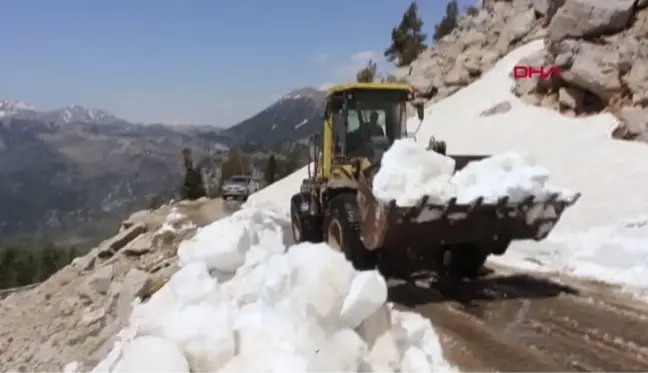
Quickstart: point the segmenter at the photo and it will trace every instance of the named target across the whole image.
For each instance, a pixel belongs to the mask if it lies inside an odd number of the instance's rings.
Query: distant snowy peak
[[[282,97],[279,102],[287,100],[304,99],[320,100],[323,96],[324,92],[318,88],[309,86],[310,87],[304,87],[290,92]]]
[[[62,108],[49,111],[38,111],[32,106],[22,101],[8,100],[0,100],[0,119],[10,117],[16,119],[36,120],[51,124],[62,125],[70,123],[84,123],[99,124],[122,123],[127,123],[126,120],[119,118],[108,112],[98,109],[92,108],[88,108],[78,105],[70,105]]]
[[[121,121],[121,119],[108,112],[99,109],[87,108],[77,105],[71,105],[54,111],[53,113],[57,113],[60,118],[59,122],[68,123],[80,122],[85,123],[95,123],[111,121]]]
[[[13,115],[21,111],[32,111],[36,109],[33,106],[23,101],[11,100],[0,100],[0,118]]]

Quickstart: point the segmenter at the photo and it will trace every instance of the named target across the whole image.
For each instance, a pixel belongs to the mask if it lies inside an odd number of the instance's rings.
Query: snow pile
[[[286,251],[289,223],[284,213],[266,206],[262,209],[248,203],[241,211],[199,230],[194,238],[183,243],[179,250],[181,269],[157,292],[146,302],[135,306],[127,328],[120,333],[120,339],[106,358],[95,367],[94,372],[211,372],[248,371],[283,372],[334,371],[338,372],[381,371],[429,372],[454,370],[442,357],[438,338],[428,321],[415,314],[393,310],[386,302],[388,285],[377,271],[356,272],[341,253],[332,250],[324,244],[298,244]]]
[[[544,200],[556,192],[561,200],[572,201],[577,194],[565,189],[560,189],[548,184],[549,174],[547,169],[536,164],[529,155],[516,152],[504,153],[470,163],[453,175],[456,162],[451,158],[429,150],[410,139],[402,139],[396,141],[383,157],[380,170],[374,178],[373,191],[377,198],[384,201],[396,200],[398,206],[413,206],[424,196],[430,196],[430,202],[442,203],[456,197],[458,203],[470,203],[481,197],[488,203],[492,203],[505,196],[509,197],[512,202],[520,202],[531,195]]]

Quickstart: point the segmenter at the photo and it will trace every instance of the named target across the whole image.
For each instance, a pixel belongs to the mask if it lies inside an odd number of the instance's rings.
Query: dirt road
[[[445,286],[431,285],[430,274],[413,279],[418,285],[394,280],[390,280],[390,299],[403,308],[410,308],[430,319],[440,332],[446,358],[465,371],[648,371],[648,306],[631,300],[603,285],[566,278],[551,281],[546,278],[513,272],[509,269],[497,268],[478,281]]]

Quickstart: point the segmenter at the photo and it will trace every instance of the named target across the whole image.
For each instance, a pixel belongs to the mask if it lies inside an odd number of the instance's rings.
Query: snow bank
[[[442,203],[456,197],[458,203],[470,203],[481,197],[488,203],[492,203],[507,195],[512,202],[520,202],[531,195],[544,200],[554,193],[559,194],[559,200],[571,201],[576,197],[576,193],[565,189],[558,188],[548,184],[549,174],[547,169],[535,163],[530,155],[516,152],[503,153],[471,163],[453,175],[455,168],[455,163],[453,159],[427,149],[409,138],[396,141],[383,157],[381,168],[374,178],[373,191],[376,197],[384,201],[396,200],[399,206],[413,206],[424,196],[430,196],[430,202]]]
[[[442,357],[439,341],[429,321],[414,314],[394,310],[386,303],[387,286],[383,277],[376,271],[356,272],[341,253],[332,250],[325,244],[302,244],[290,246],[289,221],[284,213],[266,204],[251,203],[232,215],[199,230],[193,239],[183,242],[179,250],[181,269],[156,293],[146,302],[135,306],[127,328],[120,333],[120,339],[106,358],[95,367],[94,372],[216,372],[241,371],[290,372],[329,371],[344,372],[371,371],[410,371],[425,372],[454,370]]]
[[[577,276],[620,285],[624,291],[644,300],[648,300],[648,279],[645,275],[648,271],[648,215],[631,219],[627,219],[618,223],[583,231],[550,236],[546,242],[536,244],[530,243],[520,243],[506,257],[492,258],[496,262],[537,271],[557,271]]]

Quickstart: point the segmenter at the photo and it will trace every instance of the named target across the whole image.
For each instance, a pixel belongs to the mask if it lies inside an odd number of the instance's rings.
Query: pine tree
[[[194,167],[190,148],[185,148],[182,152],[185,170],[185,175],[181,191],[181,195],[182,199],[195,200],[206,196],[203,179],[200,170]]]
[[[275,157],[273,153],[269,158],[267,162],[266,167],[264,171],[264,179],[266,183],[266,185],[270,185],[274,183],[277,172],[277,162]]]
[[[252,163],[250,157],[245,154],[241,149],[232,148],[229,153],[227,159],[222,163],[221,168],[221,183],[227,180],[233,176],[239,174],[248,174],[252,173]]]
[[[357,78],[357,82],[361,82],[368,83],[373,82],[376,76],[377,70],[377,65],[373,60],[369,60],[366,66],[359,71],[356,76]]]
[[[457,24],[457,19],[459,14],[459,10],[457,0],[450,0],[447,5],[445,14],[441,21],[435,27],[435,32],[432,38],[436,41],[438,41],[445,36],[449,34],[456,28]]]
[[[42,248],[38,256],[38,272],[37,276],[39,281],[44,281],[61,268],[65,266],[69,262],[65,250],[56,247],[53,243],[49,242]]]
[[[385,50],[384,54],[389,62],[395,62],[398,67],[407,66],[417,58],[421,52],[427,48],[425,42],[427,35],[422,32],[423,22],[418,15],[418,5],[413,1],[403,15],[401,22],[398,27],[394,27],[391,34],[392,44]]]
[[[280,178],[286,177],[291,174],[295,171],[301,166],[300,159],[300,151],[296,149],[289,152],[286,157],[284,161],[280,164],[279,171]]]

